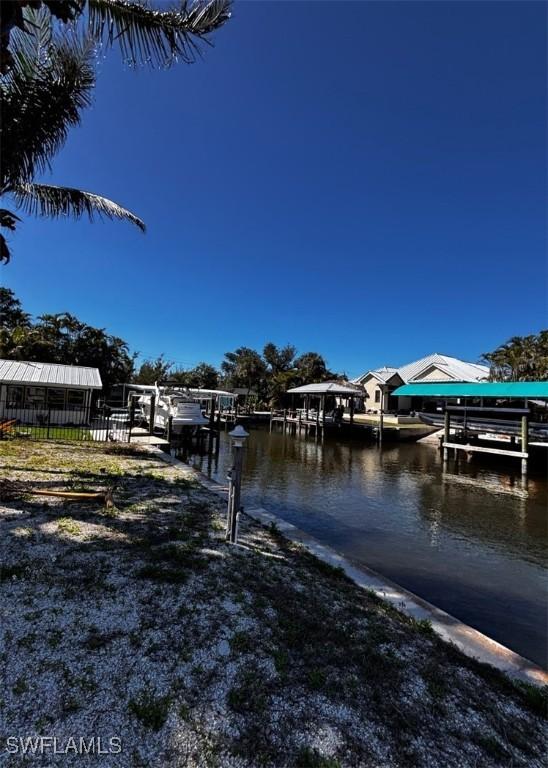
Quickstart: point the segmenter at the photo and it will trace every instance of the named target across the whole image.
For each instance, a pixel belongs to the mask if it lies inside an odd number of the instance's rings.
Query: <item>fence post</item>
[[[52,408],[48,407],[47,422],[47,426],[46,439],[50,439],[50,427],[51,413],[51,409]]]
[[[132,395],[130,399],[129,418],[129,422],[128,437],[127,442],[130,443],[131,437],[132,429],[134,425],[135,413],[135,400]]]
[[[149,435],[153,435],[154,433],[155,414],[156,400],[156,395],[152,393],[150,400],[150,407],[149,430]]]

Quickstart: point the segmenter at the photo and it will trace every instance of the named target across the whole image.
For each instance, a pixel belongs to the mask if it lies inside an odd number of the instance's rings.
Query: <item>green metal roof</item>
[[[435,382],[423,383],[413,383],[402,385],[391,394],[395,396],[417,396],[449,398],[449,397],[522,398],[533,399],[548,398],[548,381],[525,381],[521,382],[483,382],[465,383],[451,382],[439,383]]]

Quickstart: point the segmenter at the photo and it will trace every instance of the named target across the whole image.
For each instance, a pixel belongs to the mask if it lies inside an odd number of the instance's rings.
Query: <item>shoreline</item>
[[[362,565],[358,566],[332,548],[281,517],[263,508],[245,509],[244,514],[267,527],[274,524],[281,534],[292,542],[302,546],[310,553],[331,566],[338,567],[361,588],[369,590],[407,616],[419,621],[428,620],[436,634],[445,641],[454,645],[469,657],[492,666],[514,679],[540,686],[548,685],[548,672],[538,665],[498,642],[374,570]],[[146,451],[159,456],[168,463],[181,466],[192,471],[202,486],[226,501],[228,488],[209,478],[198,470],[151,445]]]

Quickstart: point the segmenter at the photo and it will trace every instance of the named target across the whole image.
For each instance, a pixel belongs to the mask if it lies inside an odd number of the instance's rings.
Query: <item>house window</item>
[[[47,404],[48,408],[58,410],[64,410],[65,404],[65,390],[60,388],[48,388],[47,393]]]
[[[6,406],[9,408],[20,408],[23,406],[24,390],[23,386],[7,386],[7,399]]]
[[[45,405],[46,392],[45,387],[26,387],[25,407],[34,408],[43,408]]]
[[[381,391],[380,389],[376,389],[375,392],[375,403],[380,403],[381,401]]]
[[[81,390],[67,390],[67,408],[72,409],[76,409],[83,408],[85,403],[85,391]]]

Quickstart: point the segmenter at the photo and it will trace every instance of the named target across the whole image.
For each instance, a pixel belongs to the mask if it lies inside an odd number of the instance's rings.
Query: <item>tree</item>
[[[104,48],[117,44],[126,63],[134,66],[140,63],[165,68],[179,60],[188,63],[194,62],[200,50],[200,43],[210,43],[208,37],[210,33],[219,28],[230,18],[230,0],[208,0],[190,3],[181,2],[178,8],[166,9],[157,9],[135,0],[84,0],[20,0],[2,4],[0,19],[0,74],[6,74],[14,64],[12,37],[19,31],[26,34],[32,34],[32,26],[25,11],[29,7],[42,9],[47,13],[51,25],[54,19],[67,23],[79,22],[87,35]]]
[[[142,363],[137,373],[133,379],[133,383],[144,384],[148,384],[152,385],[166,379],[173,364],[165,359],[163,353],[154,360]]]
[[[295,361],[295,366],[298,372],[302,384],[318,382],[336,378],[336,374],[328,370],[325,360],[320,354],[313,352],[307,352],[299,356]]]
[[[30,318],[29,314],[23,311],[21,303],[12,290],[4,287],[0,287],[0,328],[5,329],[13,329],[17,327],[28,327],[30,324]]]
[[[0,88],[2,123],[0,138],[2,149],[2,162],[0,170],[0,197],[10,197],[16,207],[31,215],[54,217],[70,215],[77,218],[87,214],[91,220],[96,215],[113,219],[126,219],[144,231],[146,227],[139,218],[113,201],[96,194],[73,188],[35,182],[36,175],[50,168],[51,157],[65,144],[69,128],[79,124],[82,109],[90,104],[91,93],[95,83],[93,64],[93,49],[89,41],[79,39],[75,35],[53,36],[45,12],[32,14],[35,33],[30,36],[17,30],[13,47],[14,62],[8,74],[1,79]],[[15,230],[19,217],[11,210],[0,208],[0,226],[11,231]],[[0,261],[9,262],[10,253],[5,237],[0,234]]]
[[[128,381],[132,375],[134,356],[130,355],[127,343],[118,337],[110,335],[103,329],[87,325],[70,313],[46,314],[40,316],[36,322],[31,322],[30,316],[22,310],[20,303],[10,290],[11,305],[20,312],[26,322],[0,328],[0,356],[9,359],[95,367],[99,369],[106,393],[113,384]]]
[[[498,347],[494,351],[483,355],[483,359],[490,367],[490,380],[520,381],[529,380],[548,380],[548,330],[542,330],[537,335],[519,336],[513,337]]]
[[[235,387],[241,387],[256,391],[261,395],[264,391],[264,385],[266,373],[266,366],[259,353],[250,348],[245,347],[241,347],[232,352],[225,353],[225,358],[221,364],[221,370],[224,376],[226,386]]]
[[[90,96],[95,83],[94,63],[96,46],[108,47],[116,42],[129,64],[145,63],[165,67],[179,59],[188,63],[195,60],[200,41],[208,42],[207,36],[230,18],[230,0],[202,0],[190,6],[184,3],[176,10],[155,10],[142,3],[125,0],[19,0],[1,5],[0,26],[0,95],[2,109],[0,197],[9,196],[17,208],[29,214],[49,217],[68,216],[79,218],[84,215],[128,220],[144,232],[146,226],[137,216],[113,201],[96,194],[73,188],[37,183],[36,176],[50,167],[51,158],[65,143],[69,128],[79,124],[82,110],[90,104]],[[0,207],[0,228],[14,232],[20,219],[11,209]],[[78,23],[75,29],[62,35],[53,32],[53,18]],[[0,234],[0,262],[9,262],[10,251],[4,235]]]
[[[293,367],[293,363],[296,353],[296,348],[289,344],[284,347],[277,347],[274,343],[270,342],[263,347],[263,358],[268,367],[268,372],[274,375],[289,370]]]
[[[180,386],[192,388],[211,389],[218,389],[219,375],[217,370],[211,365],[205,362],[201,362],[191,369],[187,370],[176,370],[170,373],[169,379]]]

